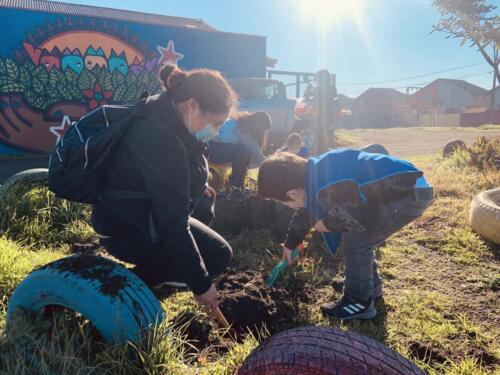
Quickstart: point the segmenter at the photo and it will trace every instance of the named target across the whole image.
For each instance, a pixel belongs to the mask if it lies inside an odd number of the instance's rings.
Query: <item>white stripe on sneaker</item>
[[[354,305],[360,308],[360,309],[364,309],[366,307],[358,303],[357,303]]]
[[[358,312],[361,310],[357,307],[355,307],[357,306],[352,304],[348,306],[348,307],[356,312]]]
[[[347,306],[344,306],[343,309],[346,310],[349,314],[353,314],[356,313]]]

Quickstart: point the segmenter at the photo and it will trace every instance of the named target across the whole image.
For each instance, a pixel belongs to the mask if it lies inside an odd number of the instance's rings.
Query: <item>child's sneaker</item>
[[[372,319],[377,315],[377,311],[374,306],[373,299],[366,301],[355,301],[345,296],[340,301],[323,304],[321,307],[322,314],[326,317],[330,318],[343,320],[366,319]]]

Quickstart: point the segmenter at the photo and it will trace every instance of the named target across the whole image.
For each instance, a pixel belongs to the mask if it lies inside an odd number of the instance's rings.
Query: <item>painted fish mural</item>
[[[167,62],[175,64],[185,56],[175,51],[174,40],[166,40],[166,46],[155,46],[149,49],[136,47],[127,41],[113,34],[91,29],[79,29],[55,33],[40,41],[28,37],[23,43],[15,59],[0,57],[0,143],[18,150],[37,153],[48,153],[52,150],[57,139],[64,134],[71,122],[79,118],[89,111],[101,105],[135,102],[145,90],[154,94],[161,90],[157,77],[158,68]]]

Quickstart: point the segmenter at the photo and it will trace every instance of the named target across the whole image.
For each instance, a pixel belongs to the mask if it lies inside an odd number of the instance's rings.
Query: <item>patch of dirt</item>
[[[83,255],[77,256],[63,258],[38,268],[41,270],[46,269],[75,274],[84,279],[99,281],[100,285],[98,289],[103,294],[108,295],[111,297],[118,297],[123,288],[127,285],[127,279],[125,276],[112,273],[118,265],[116,263],[104,258],[90,255]]]
[[[391,155],[403,157],[432,154],[431,153],[441,153],[444,146],[450,141],[456,139],[460,139],[470,146],[475,142],[478,136],[485,136],[490,139],[500,136],[500,130],[469,129],[451,128],[448,129],[416,128],[394,129],[364,129],[344,130],[346,135],[356,138],[351,147],[357,147],[372,143],[379,143],[388,149]],[[412,142],[408,142],[409,138]]]
[[[70,245],[70,249],[71,253],[75,254],[90,255],[100,255],[100,254],[105,252],[104,248],[99,244],[99,241],[91,241],[93,242],[81,243],[74,243]]]
[[[427,361],[433,363],[443,364],[447,361],[446,357],[446,353],[443,352],[437,348],[433,348],[432,346],[425,343],[417,342],[412,342],[409,346],[410,354],[415,358],[422,361]]]
[[[497,365],[499,361],[495,356],[481,348],[473,348],[467,352],[467,355],[478,359],[478,363],[481,363],[483,366],[490,367]]]
[[[280,322],[290,318],[293,313],[290,308],[284,302],[289,296],[289,292],[283,289],[275,288],[272,289],[267,287],[263,275],[254,271],[247,271],[239,272],[235,270],[230,270],[215,282],[220,295],[220,309],[234,329],[238,333],[245,333],[249,330],[253,331],[257,331],[265,326],[271,333],[275,331]]]
[[[398,268],[412,271],[406,271],[408,276],[414,275],[423,277],[418,286],[419,290],[425,290],[426,292],[435,291],[452,298],[454,302],[450,311],[456,314],[466,312],[473,321],[484,326],[488,325],[496,329],[500,328],[500,319],[497,308],[498,293],[490,288],[485,288],[480,281],[468,281],[468,277],[475,275],[485,275],[487,270],[493,274],[500,272],[499,266],[487,258],[480,261],[489,264],[489,268],[484,268],[484,264],[472,265],[463,265],[456,262],[447,254],[421,246],[418,250],[420,260],[416,262],[410,257],[400,257]],[[399,275],[394,279],[385,279],[388,287],[384,289],[390,294],[398,294],[400,289],[408,288],[408,279]]]
[[[282,329],[293,325],[298,316],[299,307],[301,303],[311,304],[318,301],[317,290],[311,286],[298,279],[294,279],[292,283],[288,283],[287,289],[275,287],[269,288],[265,282],[267,276],[255,271],[240,271],[231,268],[215,282],[220,295],[220,309],[237,334],[243,334],[249,331],[257,332],[265,326],[268,332],[272,334]]]
[[[314,289],[299,282],[295,283],[288,290],[281,288],[270,288],[266,286],[264,274],[253,271],[241,271],[230,269],[215,281],[220,297],[220,309],[232,327],[232,331],[236,336],[228,335],[227,340],[233,338],[237,340],[241,339],[250,331],[257,334],[263,327],[271,334],[291,324],[297,315],[297,303],[309,303],[315,301],[316,293]],[[180,329],[188,342],[201,352],[202,356],[209,357],[216,356],[227,352],[229,345],[225,338],[217,335],[214,331],[214,327],[209,321],[201,319],[192,312],[186,311],[178,314],[170,320],[176,328]]]
[[[212,325],[206,321],[199,318],[192,312],[185,311],[176,315],[171,321],[174,326],[181,331],[189,343],[199,349],[205,348],[213,344],[217,341],[212,334]]]

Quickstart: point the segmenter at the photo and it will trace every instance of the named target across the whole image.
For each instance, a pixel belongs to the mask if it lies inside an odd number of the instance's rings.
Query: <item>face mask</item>
[[[195,133],[194,134],[194,135],[200,142],[207,143],[212,140],[217,136],[218,132],[218,130],[214,128],[211,124],[207,124],[204,128]]]

